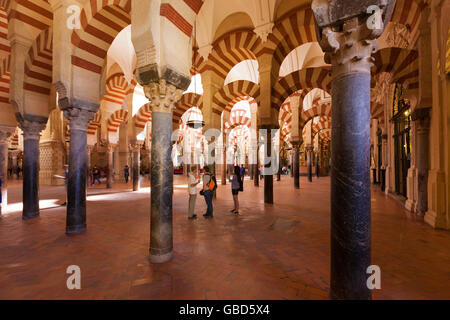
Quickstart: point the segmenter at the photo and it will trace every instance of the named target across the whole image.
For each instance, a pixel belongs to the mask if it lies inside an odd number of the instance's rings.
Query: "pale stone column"
[[[362,1],[351,1],[338,0],[331,3],[322,1],[314,0],[312,6],[321,47],[325,53],[325,62],[331,63],[332,87],[332,110],[331,189],[331,269],[330,298],[335,299],[371,299],[371,292],[367,286],[367,268],[371,265],[370,230],[370,212],[371,208],[370,185],[370,91],[372,53],[377,50],[377,39],[383,31],[384,25],[390,19],[389,15],[396,1],[388,1],[389,8],[384,8],[384,3],[373,1],[382,9],[388,12],[381,24],[380,29],[370,28],[367,22],[368,15]]]
[[[313,146],[311,145],[307,145],[305,149],[306,153],[307,163],[307,169],[308,181],[311,182],[312,182],[312,158]]]
[[[416,153],[417,171],[417,204],[416,211],[417,215],[424,216],[428,209],[428,188],[429,152],[429,136],[430,114],[431,108],[417,108],[411,115],[411,119],[415,122],[417,135]]]
[[[108,143],[107,148],[107,159],[108,163],[107,164],[108,168],[107,181],[106,188],[110,189],[113,187],[114,175],[114,169],[113,154],[115,149],[117,145],[115,144]]]
[[[18,171],[17,173],[18,167],[18,156],[20,152],[19,150],[15,150],[11,152],[12,167],[13,177],[14,180],[18,180],[19,178]]]
[[[86,190],[90,187],[91,181],[90,182],[91,172],[91,154],[94,147],[95,146],[87,145],[86,152],[87,159],[86,164]]]
[[[144,87],[146,95],[151,100],[152,112],[152,147],[151,156],[152,160],[151,165],[151,200],[150,261],[153,263],[163,263],[169,261],[173,255],[172,216],[173,182],[172,142],[171,143],[173,110],[175,104],[180,98],[182,94],[182,90],[177,89],[174,85],[167,84],[165,80],[160,80],[160,83],[151,83]]]
[[[24,151],[22,168],[23,174],[23,210],[22,219],[32,219],[38,217],[40,213],[39,208],[39,148],[40,132],[45,128],[47,121],[46,117],[26,115],[24,117],[19,119],[19,127],[23,130],[24,138]]]
[[[86,222],[86,213],[87,157],[87,130],[90,122],[94,117],[97,106],[90,106],[86,105],[77,107],[73,106],[66,106],[64,109],[64,116],[69,120],[70,132],[69,167],[69,173],[67,189],[67,207],[66,234],[77,234],[84,233],[87,227]]]
[[[1,191],[0,216],[1,216],[2,211],[5,212],[7,208],[8,199],[7,198],[8,170],[8,147],[9,139],[15,131],[14,127],[0,125],[0,170],[1,188],[0,193]]]
[[[131,169],[132,177],[133,191],[139,191],[140,189],[140,151],[143,145],[144,144],[140,141],[136,140],[130,142],[130,149],[132,153],[132,164]]]

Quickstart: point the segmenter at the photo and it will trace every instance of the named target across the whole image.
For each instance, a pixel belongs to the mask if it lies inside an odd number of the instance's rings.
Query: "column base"
[[[158,255],[150,254],[149,258],[151,263],[158,264],[160,264],[168,262],[172,259],[173,255],[173,251],[170,252],[162,255]]]
[[[40,216],[40,212],[38,211],[39,212],[29,213],[25,214],[27,215],[22,215],[22,219],[25,220],[29,220],[37,218]]]
[[[416,202],[413,200],[408,199],[405,203],[405,208],[409,211],[413,213],[417,212],[416,211]]]
[[[67,226],[66,229],[66,234],[70,235],[79,234],[86,232],[87,228],[86,224],[82,224],[84,225]]]

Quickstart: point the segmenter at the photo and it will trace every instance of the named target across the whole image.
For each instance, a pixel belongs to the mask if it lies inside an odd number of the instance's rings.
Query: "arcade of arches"
[[[1,0],[0,5],[0,145],[1,210],[0,223],[0,298],[265,298],[320,298],[353,299],[387,298],[450,298],[448,279],[450,243],[450,19],[450,0],[309,1],[305,0]],[[208,166],[218,179],[213,219],[187,220],[187,173],[193,165]],[[240,197],[242,216],[229,216],[232,205],[230,180],[234,165],[245,166],[247,174]],[[84,293],[69,292],[64,287],[65,268],[79,260],[87,275]],[[368,266],[380,265],[383,281],[382,290],[370,291],[366,284]],[[59,276],[46,275],[45,285],[38,280],[42,260],[47,268]],[[94,164],[99,169],[101,184],[90,185]],[[380,9],[370,12],[362,5],[370,2]],[[130,182],[125,184],[124,167],[129,166]],[[197,211],[206,209],[204,202],[197,199]],[[208,241],[218,241],[221,254]],[[194,277],[198,270],[205,278]]]

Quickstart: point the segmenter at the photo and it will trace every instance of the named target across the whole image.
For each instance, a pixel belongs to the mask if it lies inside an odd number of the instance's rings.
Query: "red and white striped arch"
[[[250,127],[251,125],[251,119],[247,116],[249,111],[243,108],[233,108],[230,115],[230,119],[223,125],[226,130],[231,129],[238,126],[245,126]]]
[[[410,27],[411,33],[415,34],[417,27],[418,29],[419,23],[420,15],[424,7],[426,6],[425,1],[421,0],[397,0],[391,19],[391,21],[405,25],[409,25]]]
[[[128,111],[121,109],[116,111],[109,117],[108,122],[108,132],[113,133],[117,133],[118,129],[122,122],[126,121],[128,116]]]
[[[331,110],[332,104],[330,103],[332,102],[319,104],[318,101],[315,101],[312,108],[311,108],[307,110],[303,110],[301,115],[303,124],[305,124],[310,120],[318,116],[326,116],[330,117],[331,115]]]
[[[23,85],[23,89],[33,92],[46,95],[50,94],[52,83],[52,59],[53,39],[52,28],[44,29],[35,40],[28,52],[25,63],[25,77]]]
[[[124,100],[127,94],[134,89],[131,83],[130,85],[125,78],[123,73],[118,73],[109,77],[106,82],[106,93],[101,100],[120,106],[122,106]]]
[[[326,129],[331,129],[331,117],[326,116],[322,116],[319,118],[319,122],[313,125],[312,128],[312,134],[313,138],[319,131]]]
[[[0,60],[2,60],[8,57],[9,57],[11,51],[10,44],[8,38],[8,19],[6,11],[2,8],[0,6]]]
[[[34,36],[40,33],[40,31],[47,29],[53,24],[53,13],[48,0],[1,0],[0,5],[6,12],[9,21],[16,20],[21,22],[31,27],[28,31]]]
[[[187,93],[183,94],[181,98],[175,105],[176,108],[173,115],[174,121],[174,122],[179,123],[183,114],[193,107],[198,107],[201,105],[201,101],[202,95],[201,95],[189,92],[191,93]]]
[[[138,112],[136,113],[134,117],[134,121],[135,127],[141,130],[145,129],[146,126],[148,122],[151,122],[152,118],[152,113],[150,103],[145,104],[139,108]]]
[[[249,81],[242,80],[233,82],[225,86],[220,90],[216,93],[213,99],[213,106],[212,111],[220,115],[224,110],[230,111],[234,104],[240,101],[239,99],[247,97],[251,97],[256,100],[258,100],[260,92],[259,89],[259,85]],[[202,104],[200,108],[203,108]]]
[[[256,52],[259,52],[261,47],[261,39],[251,30],[242,29],[230,32],[220,37],[214,42],[212,51],[206,61],[199,55],[197,51],[194,51],[193,62],[193,68],[190,72],[201,73],[207,70],[211,70],[224,80],[232,68],[242,61],[249,60],[257,60]]]
[[[298,91],[303,89],[302,96],[306,95],[304,88],[307,89],[319,88],[330,93],[331,87],[331,78],[329,75],[329,67],[317,67],[315,68],[307,68],[296,71],[280,79],[274,86],[272,90],[272,108],[279,110],[279,109],[290,95]]]
[[[72,36],[72,43],[75,47],[72,59],[72,65],[81,69],[89,71],[95,74],[101,74],[108,49],[118,33],[131,23],[130,15],[131,5],[131,0],[90,0],[83,9],[80,16],[82,30],[74,30]]]
[[[93,121],[92,119],[89,123],[89,126],[87,132],[88,135],[95,136],[97,132],[98,128],[102,127],[101,126],[101,122],[102,118],[101,113],[99,110],[95,115]]]
[[[273,54],[272,65],[272,71],[278,74],[282,63],[287,55],[293,50],[303,44],[317,41],[315,30],[314,20],[310,4],[306,4],[291,10],[279,18],[275,24],[273,31],[269,36],[267,45],[263,50]]]
[[[371,71],[373,76],[385,72],[391,73],[393,76],[392,82],[403,83],[407,82],[409,89],[418,88],[418,53],[416,50],[412,50],[394,47],[387,48],[384,48],[378,51],[373,55],[374,61],[374,65]]]

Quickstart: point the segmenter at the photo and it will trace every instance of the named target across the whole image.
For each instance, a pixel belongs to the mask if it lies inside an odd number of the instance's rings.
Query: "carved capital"
[[[377,43],[376,39],[381,35],[384,30],[385,26],[389,21],[395,5],[395,0],[374,0],[352,1],[339,0],[331,1],[313,0],[312,7],[320,45],[325,53],[325,62],[332,64],[332,77],[335,78],[341,75],[353,72],[359,72],[370,73],[370,69],[372,65],[373,59],[371,55],[377,50]],[[378,9],[372,13],[368,12],[370,7]]]
[[[420,134],[421,133],[427,132],[429,131],[431,115],[431,107],[426,107],[428,108],[416,108],[411,114],[411,120],[415,122],[417,132]]]
[[[40,132],[45,129],[47,122],[47,118],[42,116],[26,115],[22,117],[19,113],[16,117],[20,128],[22,129],[24,138],[25,140],[29,139],[40,140]]]
[[[129,146],[129,150],[132,152],[140,152],[144,143],[143,141],[135,140],[134,141],[130,141]]]
[[[175,107],[175,103],[181,98],[183,91],[177,88],[173,85],[167,84],[165,80],[160,80],[160,83],[152,83],[144,87],[144,91],[146,96],[151,102],[151,107],[153,112],[161,112],[172,113]]]
[[[87,131],[89,124],[90,121],[94,119],[95,113],[94,111],[91,111],[83,109],[72,107],[73,108],[68,108],[64,110],[64,116],[70,121],[69,125],[71,130]]]
[[[107,152],[110,153],[114,152],[114,151],[117,146],[117,144],[108,143],[106,149],[107,147]]]
[[[8,143],[10,137],[14,134],[15,130],[15,127],[5,126],[0,125],[0,144]]]
[[[274,25],[273,21],[256,27],[254,30],[255,34],[259,36],[261,38],[262,42],[266,42],[268,38],[268,37],[272,32]]]
[[[344,22],[342,26],[343,32],[333,31],[330,27],[324,28],[322,32],[322,39],[320,44],[325,53],[325,62],[332,65],[331,71],[333,79],[343,74],[354,72],[361,72],[370,73],[370,69],[373,64],[372,54],[377,51],[377,41],[373,38],[372,31],[368,29],[365,23],[359,24],[358,18],[354,18]]]

